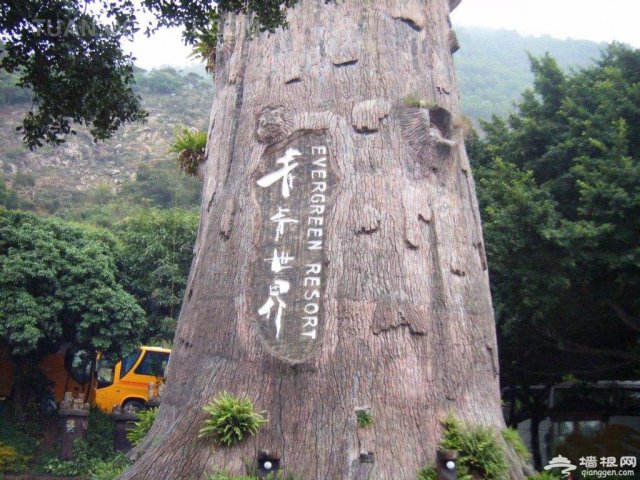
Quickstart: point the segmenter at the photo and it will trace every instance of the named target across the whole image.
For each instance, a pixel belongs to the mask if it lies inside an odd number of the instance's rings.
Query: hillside
[[[513,31],[501,30],[492,30],[474,27],[456,27],[456,31],[461,48],[454,57],[461,94],[461,106],[466,115],[476,122],[480,119],[489,119],[494,114],[504,116],[510,112],[514,103],[518,101],[523,90],[531,86],[533,78],[527,53],[537,57],[549,52],[565,70],[587,66],[600,56],[600,52],[606,44],[580,40],[561,40],[545,36],[540,37],[522,36]]]
[[[87,200],[87,195],[97,187],[114,193],[136,181],[136,173],[142,166],[147,173],[159,168],[163,174],[154,176],[170,183],[179,179],[191,193],[187,196],[198,202],[192,191],[198,187],[171,166],[173,158],[167,151],[175,129],[181,125],[202,129],[207,127],[213,93],[213,83],[204,75],[166,68],[147,72],[140,69],[137,73],[138,90],[150,115],[146,124],[125,125],[110,141],[94,143],[86,130],[80,129],[78,134],[59,147],[46,147],[34,152],[25,149],[15,129],[29,105],[27,94],[11,85],[11,79],[5,74],[0,74],[0,115],[3,121],[0,127],[0,170],[7,184],[15,189],[23,200],[22,207],[53,213]],[[475,122],[479,119],[488,119],[492,114],[505,115],[532,81],[527,54],[541,55],[548,51],[566,68],[584,66],[597,57],[603,45],[585,41],[559,40],[548,37],[523,37],[514,32],[489,30],[477,28],[456,28],[462,49],[455,56],[464,113]]]
[[[182,125],[193,128],[206,129],[214,87],[210,80],[194,73],[185,74],[169,68],[149,72],[137,71],[137,88],[149,117],[145,123],[126,125],[109,141],[94,143],[86,129],[79,128],[77,134],[58,147],[47,146],[35,151],[30,151],[22,145],[20,135],[15,130],[30,103],[24,103],[24,95],[12,89],[2,89],[0,97],[4,104],[0,106],[0,114],[3,120],[0,130],[0,170],[8,184],[14,187],[35,209],[53,212],[75,201],[83,199],[86,193],[97,186],[119,189],[122,185],[135,180],[138,169],[142,166],[147,169],[166,169],[167,163],[174,158],[168,151],[175,129]],[[174,175],[184,177],[175,169]]]

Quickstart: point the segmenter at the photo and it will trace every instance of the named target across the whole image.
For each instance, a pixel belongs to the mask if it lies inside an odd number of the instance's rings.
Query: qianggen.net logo
[[[579,466],[574,464],[566,457],[559,455],[550,460],[549,464],[544,467],[544,470],[551,471],[559,471],[563,478],[570,480],[579,478],[592,479],[597,479],[611,477],[627,477],[631,478],[635,477],[637,462],[637,456],[605,457],[587,456],[579,458]]]

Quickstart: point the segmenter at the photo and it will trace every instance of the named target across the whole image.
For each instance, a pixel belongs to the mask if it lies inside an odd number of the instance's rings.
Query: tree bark
[[[216,95],[213,106],[204,176],[202,215],[192,268],[172,350],[165,396],[155,425],[139,451],[143,454],[123,479],[200,479],[219,468],[240,475],[262,450],[280,461],[283,470],[305,480],[338,479],[415,480],[418,469],[434,461],[443,419],[450,410],[463,420],[503,429],[494,321],[475,189],[465,149],[452,56],[457,44],[449,22],[450,0],[344,0],[326,5],[324,0],[302,0],[288,14],[289,28],[250,38],[251,20],[240,15],[226,16],[216,57]],[[256,436],[233,447],[216,447],[197,436],[205,415],[201,408],[223,390],[250,398],[270,421]],[[375,423],[358,429],[355,411],[361,408],[370,409]],[[510,478],[522,478],[521,467],[513,466]]]

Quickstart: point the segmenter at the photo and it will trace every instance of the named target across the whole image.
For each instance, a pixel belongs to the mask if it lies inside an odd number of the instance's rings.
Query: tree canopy
[[[116,242],[108,233],[94,228],[72,224],[55,218],[47,219],[25,212],[4,210],[0,206],[0,333],[1,343],[13,357],[36,359],[67,340],[80,348],[117,353],[127,353],[136,346],[146,325],[144,311],[118,280],[115,258]]]
[[[179,209],[163,210],[150,209],[133,215],[125,219],[116,226],[116,233],[120,242],[120,251],[118,258],[123,277],[122,281],[126,289],[136,297],[146,313],[149,325],[146,331],[145,341],[172,340],[188,277],[199,217],[197,213]]]
[[[19,75],[18,86],[29,89],[33,98],[33,107],[26,115],[21,126],[25,142],[31,149],[47,143],[57,144],[64,141],[65,136],[74,132],[72,124],[87,125],[95,140],[108,139],[123,123],[143,120],[147,115],[133,89],[134,81],[133,56],[122,51],[121,40],[131,37],[142,28],[138,19],[140,12],[134,1],[124,0],[87,2],[79,0],[11,0],[0,4],[0,69],[10,73],[15,72]],[[217,23],[224,12],[239,12],[251,14],[255,31],[272,31],[285,24],[286,8],[295,4],[297,0],[241,0],[199,1],[181,0],[174,2],[158,0],[144,0],[140,5],[156,19],[145,26],[148,33],[164,26],[184,26],[184,42],[192,45],[201,42],[200,51],[214,51],[217,38]]]
[[[640,278],[640,134],[635,126],[640,123],[640,51],[614,43],[594,66],[566,75],[550,55],[531,59],[535,80],[534,88],[525,93],[516,113],[505,120],[496,117],[483,125],[485,136],[471,138],[469,149],[474,163],[486,239],[494,301],[499,329],[505,383],[557,382],[564,373],[590,379],[631,377],[636,373],[640,356],[640,300],[637,295]]]

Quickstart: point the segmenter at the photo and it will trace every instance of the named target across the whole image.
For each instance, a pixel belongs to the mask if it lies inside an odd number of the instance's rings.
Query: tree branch
[[[624,352],[619,350],[603,349],[580,344],[572,341],[566,341],[562,343],[558,343],[557,348],[564,351],[578,353],[613,357],[631,361],[636,360],[636,355],[628,352]]]
[[[626,325],[630,328],[637,332],[640,332],[640,318],[634,318],[627,314],[621,306],[613,302],[608,301],[604,303],[612,308],[620,320]]]

